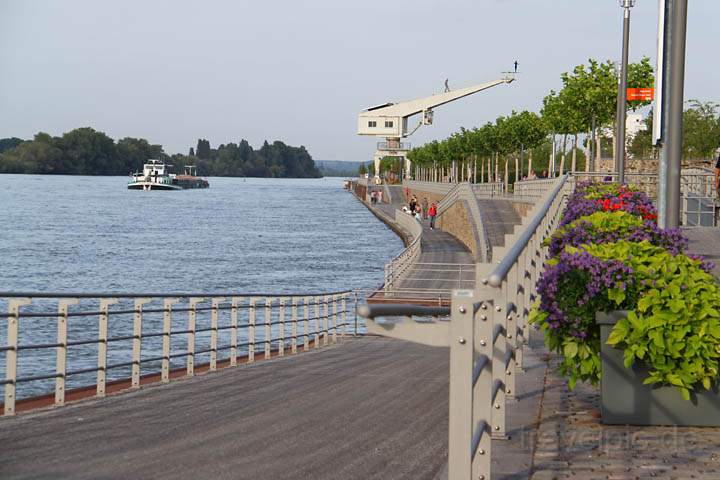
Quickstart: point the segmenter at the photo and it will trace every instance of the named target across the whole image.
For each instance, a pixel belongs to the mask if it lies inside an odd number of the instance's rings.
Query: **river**
[[[383,282],[383,264],[402,249],[402,241],[344,189],[340,178],[293,179],[210,178],[210,189],[178,191],[132,191],[125,188],[127,177],[20,175],[0,175],[0,209],[3,218],[0,233],[0,291],[85,292],[166,292],[300,293],[375,288]],[[21,319],[20,344],[53,342],[56,331],[55,319]],[[54,349],[20,351],[20,375],[34,375],[54,371]],[[89,333],[96,332],[97,317],[75,317],[70,330]],[[53,387],[49,381],[20,384],[19,397],[45,392]],[[86,368],[94,363],[94,347],[68,368]],[[91,383],[92,375],[70,381],[70,387]],[[0,345],[6,344],[6,324],[0,317]],[[4,371],[4,355],[0,355],[0,376]],[[7,302],[0,298],[0,309],[6,312]],[[128,376],[125,371],[110,376]]]

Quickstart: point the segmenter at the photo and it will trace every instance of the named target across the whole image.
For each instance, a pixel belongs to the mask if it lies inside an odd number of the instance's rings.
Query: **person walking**
[[[422,213],[422,217],[423,219],[427,219],[428,217],[428,201],[426,197],[424,197],[421,203]]]
[[[435,223],[435,219],[437,215],[437,207],[435,203],[433,201],[428,210],[428,214],[430,222],[430,230],[434,229]]]
[[[415,196],[413,196],[410,201],[409,203],[409,207],[410,213],[414,215],[414,212],[415,214],[417,204],[417,200]]]

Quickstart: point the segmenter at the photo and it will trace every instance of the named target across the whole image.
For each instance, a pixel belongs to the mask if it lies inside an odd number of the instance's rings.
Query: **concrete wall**
[[[467,210],[464,200],[455,203],[438,218],[436,225],[442,230],[452,235],[456,238],[468,249],[476,260],[478,259],[478,241],[476,233],[476,229],[471,220],[471,216]]]

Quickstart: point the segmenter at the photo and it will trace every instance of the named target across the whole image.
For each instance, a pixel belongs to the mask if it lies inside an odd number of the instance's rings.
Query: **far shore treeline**
[[[208,176],[294,178],[317,178],[322,176],[305,147],[291,147],[278,140],[270,144],[266,140],[258,150],[254,150],[245,139],[235,143],[222,144],[213,149],[207,139],[199,139],[195,148],[191,148],[187,155],[182,154],[166,155],[161,145],[151,144],[145,139],[128,137],[115,141],[104,133],[86,127],[75,129],[57,138],[42,132],[35,135],[34,139],[27,141],[16,137],[0,139],[0,173],[86,175],[127,175],[132,172],[141,171],[144,163],[151,158],[161,159],[180,170],[185,165],[197,165],[199,175]]]

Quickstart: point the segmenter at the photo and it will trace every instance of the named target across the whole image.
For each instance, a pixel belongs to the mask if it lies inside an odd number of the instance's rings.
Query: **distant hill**
[[[315,164],[323,176],[338,176],[342,177],[357,176],[360,165],[363,162],[351,161],[327,160],[315,160]],[[365,162],[366,166],[371,164],[373,162]]]

